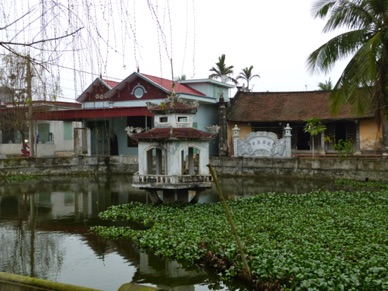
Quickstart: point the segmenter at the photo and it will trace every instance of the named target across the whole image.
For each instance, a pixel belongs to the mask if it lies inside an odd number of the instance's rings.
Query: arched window
[[[165,175],[166,171],[165,151],[160,148],[152,148],[147,151],[146,156],[147,169],[146,173],[148,174],[159,175]]]
[[[187,148],[181,150],[181,174],[184,175],[199,175],[200,173],[200,167],[199,163],[200,159],[200,150],[194,147],[187,147]]]

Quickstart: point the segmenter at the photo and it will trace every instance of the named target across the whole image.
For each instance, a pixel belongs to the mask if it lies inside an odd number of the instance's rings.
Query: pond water
[[[47,178],[37,181],[28,181],[21,183],[7,183],[0,186],[0,271],[29,276],[104,290],[116,290],[125,283],[135,283],[162,288],[166,290],[228,290],[233,288],[224,285],[210,272],[196,268],[185,268],[175,261],[171,261],[149,254],[138,248],[135,243],[127,240],[118,241],[106,239],[90,234],[89,226],[107,224],[97,218],[98,213],[110,206],[136,201],[149,203],[146,193],[131,186],[132,176],[104,177],[79,178]],[[332,181],[255,179],[241,178],[224,178],[219,181],[224,193],[229,199],[254,195],[264,192],[304,193],[317,188],[334,189]],[[202,193],[199,203],[210,203],[218,201],[218,195],[214,188]]]

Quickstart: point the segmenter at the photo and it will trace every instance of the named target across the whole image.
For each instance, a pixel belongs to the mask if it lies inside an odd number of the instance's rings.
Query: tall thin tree
[[[261,77],[257,74],[253,74],[253,65],[249,66],[251,67],[246,67],[241,70],[243,71],[241,71],[236,79],[237,80],[242,79],[246,81],[247,82],[246,89],[248,91],[250,91],[250,82],[253,78],[258,77],[260,78]]]
[[[326,126],[322,124],[320,120],[318,118],[314,117],[311,118],[304,121],[306,122],[306,123],[303,130],[308,133],[310,134],[311,146],[312,153],[313,159],[315,156],[315,147],[314,140],[317,135],[322,132],[326,130]]]
[[[208,71],[212,72],[209,76],[210,79],[221,79],[222,82],[232,81],[235,85],[238,82],[230,75],[233,75],[233,70],[234,66],[227,66],[225,63],[225,54],[223,54],[218,58],[218,62],[217,62],[215,67],[213,67]]]

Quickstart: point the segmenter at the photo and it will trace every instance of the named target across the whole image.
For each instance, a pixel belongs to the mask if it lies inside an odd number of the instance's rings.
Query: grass
[[[21,174],[19,175],[1,176],[0,175],[0,180],[6,181],[7,182],[20,183],[26,181],[34,180],[38,178],[37,177],[36,175],[31,175]]]
[[[228,201],[240,237],[243,243],[253,278],[250,284],[276,290],[388,290],[388,190],[339,192],[318,191],[300,195],[272,193],[261,194],[254,197]],[[137,241],[141,247],[160,255],[192,264],[203,262],[209,262],[220,271],[220,278],[225,281],[243,277],[241,258],[221,204],[173,205],[152,206],[134,202],[126,205],[114,206],[99,214],[101,218],[109,220],[128,220],[143,224],[144,230],[137,230],[126,227],[93,227],[92,231],[108,238],[127,238]]]

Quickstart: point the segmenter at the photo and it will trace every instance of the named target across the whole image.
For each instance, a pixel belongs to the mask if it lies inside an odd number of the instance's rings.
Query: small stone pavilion
[[[215,137],[212,133],[204,132],[193,128],[193,116],[197,113],[198,102],[181,100],[173,93],[170,97],[159,104],[147,103],[147,107],[150,112],[154,114],[154,128],[146,132],[130,135],[134,140],[138,141],[138,148],[139,170],[133,177],[133,186],[147,191],[150,195],[152,202],[157,203],[178,201],[183,202],[197,202],[201,191],[211,187],[212,183],[212,179],[207,166],[209,162],[209,146],[210,140]]]

